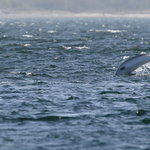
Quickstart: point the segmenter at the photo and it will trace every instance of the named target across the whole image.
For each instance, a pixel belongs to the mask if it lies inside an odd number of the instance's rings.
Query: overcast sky
[[[36,11],[67,11],[76,13],[87,12],[91,12],[95,13],[96,12],[103,13],[107,13],[126,12],[149,12],[150,10],[150,0],[0,0],[0,9],[12,10],[19,11],[24,11],[31,10]]]

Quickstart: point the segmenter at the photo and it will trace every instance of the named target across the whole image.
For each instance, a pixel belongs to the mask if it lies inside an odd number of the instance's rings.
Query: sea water
[[[1,19],[0,22],[0,150],[79,150],[127,150],[146,150],[150,149],[150,77],[149,64],[138,69],[136,76],[114,76],[119,65],[128,58],[143,53],[150,53],[150,19],[134,18],[96,18],[64,18],[30,19]]]

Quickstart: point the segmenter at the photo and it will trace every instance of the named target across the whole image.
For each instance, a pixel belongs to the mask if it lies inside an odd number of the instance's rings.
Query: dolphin
[[[132,72],[141,66],[149,62],[150,62],[150,54],[141,54],[136,56],[135,56],[128,59],[120,65],[117,71],[116,70],[116,75],[135,75],[135,73],[132,73]]]

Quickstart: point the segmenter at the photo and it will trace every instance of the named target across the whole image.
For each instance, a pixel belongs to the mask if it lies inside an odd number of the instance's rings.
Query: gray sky
[[[1,11],[2,9],[18,11],[28,11],[26,10],[35,11],[67,11],[75,13],[89,12],[94,13],[98,12],[99,13],[107,13],[126,12],[149,12],[150,10],[150,0],[0,0],[0,7]]]

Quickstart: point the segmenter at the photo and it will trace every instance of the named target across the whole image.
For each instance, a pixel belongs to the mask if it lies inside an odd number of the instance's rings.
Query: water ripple
[[[149,77],[149,63],[136,70],[137,75],[133,76],[114,76],[119,65],[127,58],[143,53],[148,53],[150,48],[149,39],[150,35],[148,26],[150,23],[150,19],[108,18],[51,18],[47,19],[14,19],[6,20],[4,19],[0,21],[0,38],[1,42],[0,47],[0,114],[0,145],[1,149],[50,149],[86,149],[105,149],[149,149],[149,129],[150,119],[149,117],[150,113],[149,109],[150,105],[149,98],[150,98]]]

